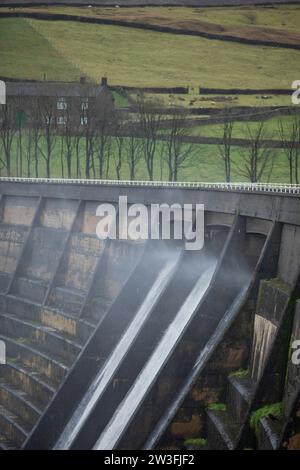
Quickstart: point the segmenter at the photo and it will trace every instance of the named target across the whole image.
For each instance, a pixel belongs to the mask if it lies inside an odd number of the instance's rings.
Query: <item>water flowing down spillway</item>
[[[190,388],[205,366],[206,363],[214,353],[216,345],[222,340],[225,332],[235,318],[247,296],[251,278],[249,275],[249,279],[245,284],[229,308],[225,313],[223,318],[218,324],[214,332],[209,339],[207,343],[198,356],[188,376],[162,416],[156,426],[151,433],[143,448],[145,450],[149,450],[153,449],[165,430],[179,408],[184,398],[189,392]]]
[[[58,450],[68,449],[72,444],[105,389],[121,362],[136,337],[160,296],[166,287],[173,273],[180,256],[180,250],[172,255],[172,259],[167,260],[163,266],[145,298],[130,324],[117,345],[108,359],[97,375],[70,419],[54,448]]]
[[[210,343],[209,352],[213,349],[211,341],[219,327],[221,331],[215,342],[220,343],[222,334],[231,323],[232,316],[236,315],[248,290],[255,262],[250,265],[247,256],[241,248],[247,241],[240,228],[241,222],[238,218],[224,244],[220,253],[211,242],[196,252],[185,250],[183,244],[173,243],[147,243],[142,257],[110,307],[97,325],[92,337],[53,403],[42,423],[45,436],[42,446],[54,449],[127,449],[142,448],[161,434],[160,426],[166,412],[173,405],[195,370],[199,368],[198,359]],[[57,424],[51,427],[52,418],[58,413],[62,402],[66,404]],[[69,398],[67,391],[76,393]],[[203,354],[204,363],[209,354]],[[27,447],[39,445],[35,442]]]
[[[153,353],[144,367],[130,390],[115,412],[112,418],[100,436],[93,449],[114,449],[123,434],[135,411],[142,401],[148,389],[161,369],[171,353],[174,346],[177,342],[185,329],[209,286],[215,270],[216,263],[212,262],[210,266],[204,271],[162,337]]]

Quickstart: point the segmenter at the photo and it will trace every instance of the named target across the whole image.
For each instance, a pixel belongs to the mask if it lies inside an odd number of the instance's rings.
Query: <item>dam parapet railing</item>
[[[13,177],[0,177],[0,182],[11,183],[47,184],[69,185],[110,186],[119,186],[142,187],[175,188],[206,190],[211,190],[258,193],[271,193],[291,195],[300,195],[300,184],[261,183],[237,182],[238,183],[212,182],[181,182],[159,181],[134,181],[128,180],[84,179],[43,178]]]

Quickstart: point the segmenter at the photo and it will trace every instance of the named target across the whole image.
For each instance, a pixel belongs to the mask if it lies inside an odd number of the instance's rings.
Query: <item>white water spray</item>
[[[94,447],[95,450],[110,450],[114,448],[126,429],[132,418],[135,411],[141,403],[146,393],[171,353],[176,343],[187,326],[196,309],[206,292],[209,286],[216,267],[215,261],[200,277],[193,289],[185,301],[160,341],[158,345],[126,396],[114,414],[112,418],[100,436]]]
[[[173,272],[180,255],[178,251],[176,258],[166,264],[160,272],[132,321],[103,367],[101,369],[73,414],[55,446],[54,449],[59,450],[64,450],[69,449],[88,418],[94,407],[106,388],[111,379],[143,326],[144,322],[150,314],[161,294],[164,290]]]

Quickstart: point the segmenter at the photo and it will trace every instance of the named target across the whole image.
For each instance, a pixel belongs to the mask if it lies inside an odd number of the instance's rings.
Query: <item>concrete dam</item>
[[[298,187],[262,185],[177,184],[0,178],[0,342],[6,353],[0,365],[0,449],[158,449],[162,450],[181,449],[300,449],[300,354],[295,347],[300,344],[300,192]],[[129,206],[136,204],[204,204],[204,247],[200,250],[186,250],[182,240],[99,238],[96,233],[98,204],[109,203],[118,206],[119,196],[127,196]]]

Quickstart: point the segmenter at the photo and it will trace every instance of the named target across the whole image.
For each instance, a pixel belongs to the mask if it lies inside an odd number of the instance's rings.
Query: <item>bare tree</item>
[[[108,178],[109,174],[110,164],[110,160],[112,144],[112,134],[116,126],[114,113],[113,112],[110,103],[104,98],[100,103],[95,99],[93,114],[95,130],[95,151],[98,161],[98,175],[101,180],[105,173],[105,177]]]
[[[81,149],[82,135],[81,130],[82,129],[78,128],[75,134],[74,139],[75,144],[74,145],[75,149],[76,163],[76,178],[81,178],[81,167],[80,163],[81,159]]]
[[[164,172],[164,170],[166,162],[166,142],[161,140],[158,146],[158,152],[159,165],[160,177],[160,181],[163,181],[164,177],[163,178]]]
[[[32,129],[33,128],[29,127],[24,131],[25,133],[25,145],[26,165],[26,175],[27,177],[31,177],[31,166],[33,159],[33,147],[34,142]]]
[[[106,164],[105,179],[109,179],[110,171],[110,166],[112,151],[112,143],[113,141],[111,135],[108,141],[107,140],[107,145],[106,150],[107,148],[106,155]]]
[[[24,134],[24,129],[26,118],[25,112],[21,109],[19,107],[16,111],[16,115],[17,137],[17,141],[16,162],[16,175],[22,177],[23,173],[23,152],[24,138],[23,140]]]
[[[299,164],[300,146],[300,117],[299,114],[296,118],[295,116],[295,125],[294,123],[295,135],[296,142],[295,151],[295,180],[296,184],[299,184],[299,176],[298,172],[299,168]]]
[[[242,151],[243,159],[242,164],[238,166],[237,172],[251,182],[259,182],[264,177],[270,178],[273,167],[275,155],[274,151],[268,145],[268,141],[271,137],[266,130],[265,122],[261,120],[254,128],[247,124],[247,137],[249,140],[249,146],[246,150]]]
[[[295,116],[291,122],[286,120],[280,119],[278,122],[278,126],[280,139],[283,145],[283,149],[285,154],[288,161],[289,169],[289,181],[291,185],[295,181],[296,184],[299,184],[298,169],[299,164],[300,140],[300,116]]]
[[[125,145],[126,143],[126,137],[124,137],[121,133],[116,135],[116,139],[115,140],[117,149],[117,153],[115,154],[114,152],[115,166],[117,179],[120,180],[121,178],[121,170],[124,157],[126,149]]]
[[[180,111],[173,114],[171,121],[171,126],[169,130],[168,137],[165,148],[165,155],[168,167],[169,173],[169,181],[178,181],[178,174],[180,170],[186,167],[193,155],[194,151],[194,145],[187,143],[185,137],[188,136],[188,129],[189,128],[185,127],[184,120],[185,115],[183,111]]]
[[[15,101],[12,97],[6,105],[0,105],[0,139],[2,146],[3,154],[1,157],[1,163],[2,167],[6,169],[7,176],[11,176],[11,163],[12,147],[15,136],[17,131],[17,127],[15,121]]]
[[[136,170],[142,156],[142,143],[141,138],[140,138],[135,135],[135,131],[133,129],[133,134],[127,138],[125,143],[126,149],[126,158],[129,169],[129,172],[130,180],[134,181],[136,177]]]
[[[40,121],[42,133],[42,137],[39,142],[39,150],[41,154],[45,161],[46,167],[46,174],[47,178],[51,178],[51,164],[54,151],[57,141],[56,111],[56,100],[46,97],[39,97],[38,102]]]
[[[226,108],[224,111],[223,132],[223,141],[222,145],[218,145],[219,153],[224,165],[225,181],[230,183],[231,179],[231,156],[232,138],[233,134],[234,122],[231,116],[230,110]]]
[[[104,116],[103,117],[97,126],[96,139],[96,152],[98,160],[98,174],[100,179],[104,178],[103,177],[104,173],[108,176],[110,152],[111,148],[111,142],[112,138],[109,132],[110,127],[108,122]],[[106,163],[106,169],[104,168]]]
[[[64,135],[63,134],[59,136],[60,150],[60,159],[61,171],[60,176],[63,178],[65,178],[64,163],[65,144],[65,142]]]
[[[35,178],[39,177],[39,168],[40,146],[40,141],[42,136],[41,127],[41,119],[39,106],[37,100],[33,100],[30,108],[29,113],[30,126],[32,135],[33,143],[33,156],[34,160]]]
[[[88,102],[87,106],[81,106],[80,117],[80,121],[82,137],[84,143],[85,153],[85,176],[88,180],[90,178],[91,170],[95,179],[95,169],[94,160],[95,150],[96,128],[96,112],[95,103],[92,101]],[[79,145],[79,141],[77,141],[77,145]],[[77,147],[77,151],[80,149]],[[77,157],[78,159],[78,152]]]
[[[73,156],[76,152],[76,147],[77,141],[75,136],[77,136],[79,132],[80,116],[78,107],[78,103],[70,100],[67,104],[62,111],[60,124],[59,126],[60,130],[61,146],[61,159],[62,177],[64,177],[64,160],[66,163],[67,173],[67,177],[70,178],[72,177],[72,170]]]
[[[140,123],[141,129],[141,133],[143,148],[143,152],[150,181],[152,181],[154,177],[154,163],[158,144],[159,140],[159,135],[163,119],[163,115],[157,111],[156,106],[148,102],[146,102],[143,96],[140,96],[137,103],[138,105]]]

